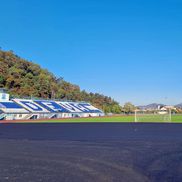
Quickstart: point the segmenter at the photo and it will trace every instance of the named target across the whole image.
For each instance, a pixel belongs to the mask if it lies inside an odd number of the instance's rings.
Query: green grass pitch
[[[105,123],[120,122],[120,123],[134,122],[134,116],[113,116],[109,117],[99,117],[93,118],[95,117],[87,118],[76,118],[62,119],[42,120],[22,121],[28,123],[30,122],[45,123],[83,123],[81,122],[86,123],[90,122],[91,124],[93,122],[98,123],[96,122]],[[172,123],[182,123],[182,115],[172,115]],[[143,121],[146,122],[160,122],[162,121],[157,121],[157,118],[156,121]],[[19,122],[18,120],[17,122]]]

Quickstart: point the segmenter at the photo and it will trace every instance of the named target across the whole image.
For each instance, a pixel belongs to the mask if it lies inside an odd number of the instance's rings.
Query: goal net
[[[171,122],[171,110],[162,110],[148,111],[144,111],[136,110],[135,113],[135,122]]]

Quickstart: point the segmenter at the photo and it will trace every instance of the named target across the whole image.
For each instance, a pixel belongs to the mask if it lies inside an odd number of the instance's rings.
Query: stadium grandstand
[[[5,89],[0,89],[0,120],[17,120],[38,119],[45,119],[62,118],[83,117],[95,117],[104,116],[104,112],[100,110],[93,106],[89,103],[83,102],[57,101],[51,100],[47,100],[25,99],[15,99],[9,100],[10,96],[9,95]]]

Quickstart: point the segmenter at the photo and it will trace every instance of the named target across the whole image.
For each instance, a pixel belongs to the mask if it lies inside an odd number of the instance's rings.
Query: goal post
[[[134,118],[135,122],[171,122],[172,120],[171,113],[171,109],[166,109],[164,110],[135,110],[135,114]]]

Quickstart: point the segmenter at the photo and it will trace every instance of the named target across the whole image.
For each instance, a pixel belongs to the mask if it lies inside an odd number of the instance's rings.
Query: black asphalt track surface
[[[182,124],[164,124],[114,123],[101,123],[63,124],[0,124],[0,182],[89,182],[145,182],[149,181],[170,182],[182,182]]]

